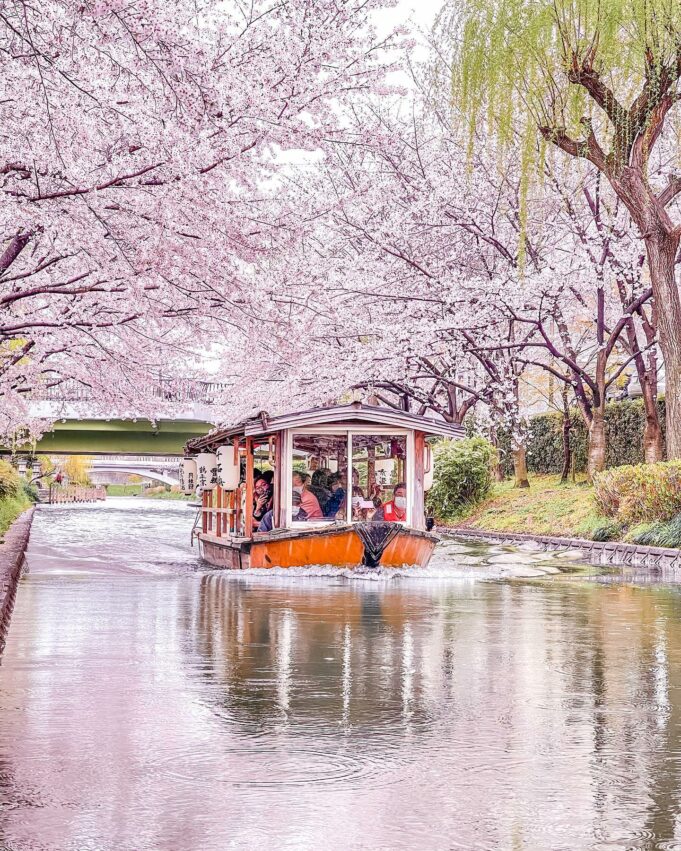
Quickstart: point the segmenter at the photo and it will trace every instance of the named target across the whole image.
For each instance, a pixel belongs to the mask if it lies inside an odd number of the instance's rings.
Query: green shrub
[[[8,462],[4,460],[0,460],[0,500],[16,498],[22,490],[22,479],[16,469]]]
[[[621,524],[615,521],[607,522],[595,527],[592,531],[591,536],[591,540],[598,542],[604,542],[616,540],[620,540],[623,530]]]
[[[23,480],[21,484],[21,489],[22,493],[29,501],[34,503],[38,501],[38,489],[36,485],[32,484],[25,480]]]
[[[631,539],[638,544],[648,546],[676,548],[681,548],[681,513],[667,522],[657,522],[642,528],[637,534],[632,534]]]
[[[625,542],[630,543],[639,544],[646,537],[648,532],[655,526],[658,525],[654,522],[646,522],[644,523],[639,523],[629,527],[626,532],[623,539]]]
[[[445,521],[452,520],[461,514],[462,510],[483,500],[490,492],[492,485],[491,467],[496,458],[495,448],[488,441],[480,437],[473,437],[456,441],[445,441],[437,445],[434,452],[434,483],[428,494],[427,507],[439,519]]]
[[[594,477],[594,497],[598,511],[606,516],[616,518],[619,522],[627,524],[649,521],[667,521],[681,512],[681,461],[672,461],[646,465],[641,464],[616,467],[603,472]]]

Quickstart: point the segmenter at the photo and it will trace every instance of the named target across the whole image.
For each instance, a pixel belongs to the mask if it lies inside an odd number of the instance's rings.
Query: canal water
[[[36,515],[29,555],[30,572],[21,584],[0,672],[0,850],[5,851],[223,851],[227,849],[571,849],[681,849],[681,588],[614,574],[596,575],[573,559],[478,545],[442,544],[429,570],[355,578],[307,570],[307,575],[209,572],[188,545],[194,512],[182,503],[113,499],[97,506],[43,506]]]

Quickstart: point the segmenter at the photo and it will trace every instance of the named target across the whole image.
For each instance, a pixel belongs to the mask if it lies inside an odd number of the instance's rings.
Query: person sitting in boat
[[[323,514],[326,515],[326,506],[331,496],[331,492],[328,486],[328,479],[330,471],[324,468],[321,468],[314,471],[311,478],[310,491],[316,496]]]
[[[303,521],[307,519],[307,515],[301,506],[301,495],[295,489],[292,495],[292,519],[298,521]]]
[[[308,474],[294,471],[292,479],[294,493],[300,494],[300,504],[306,516],[305,519],[323,519],[324,516],[316,496],[309,488],[308,482],[309,478]]]
[[[272,509],[269,509],[265,514],[259,524],[256,531],[259,532],[269,532],[273,530],[274,526],[274,513]]]
[[[324,508],[324,513],[327,518],[335,518],[340,511],[343,517],[345,516],[346,494],[343,477],[341,473],[332,473],[328,479],[328,484],[330,492],[330,496]]]
[[[407,501],[406,494],[406,486],[403,482],[395,485],[393,492],[393,499],[385,503],[377,509],[372,518],[374,521],[397,522],[406,522]]]
[[[254,523],[259,524],[270,508],[271,497],[270,488],[266,480],[262,476],[254,483],[253,514]]]

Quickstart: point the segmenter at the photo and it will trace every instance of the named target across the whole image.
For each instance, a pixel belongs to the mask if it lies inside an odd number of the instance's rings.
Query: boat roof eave
[[[466,436],[463,427],[431,419],[406,412],[375,406],[352,404],[330,408],[320,408],[273,417],[264,425],[260,418],[247,422],[245,426],[245,436],[263,435],[276,431],[337,423],[360,423],[406,428],[430,434],[456,438]]]
[[[370,425],[383,425],[388,427],[403,428],[423,432],[427,435],[460,439],[465,437],[465,430],[462,426],[432,419],[403,411],[355,403],[345,405],[305,410],[272,417],[263,414],[229,428],[219,428],[200,438],[196,438],[187,444],[187,450],[194,451],[211,447],[216,444],[237,436],[255,437],[264,436],[289,429],[304,428],[317,425],[327,425],[337,423],[353,426]]]

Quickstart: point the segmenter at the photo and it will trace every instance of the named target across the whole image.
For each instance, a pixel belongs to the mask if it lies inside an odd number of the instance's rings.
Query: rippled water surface
[[[681,849],[679,814],[681,786],[681,589],[612,575],[595,577],[574,559],[489,547],[442,544],[428,571],[352,578],[321,569],[284,575],[261,572],[236,575],[205,570],[188,544],[193,512],[183,504],[111,498],[105,505],[43,507],[36,517],[30,550],[30,573],[22,582],[0,671],[0,850],[5,851],[223,851],[235,849]]]

